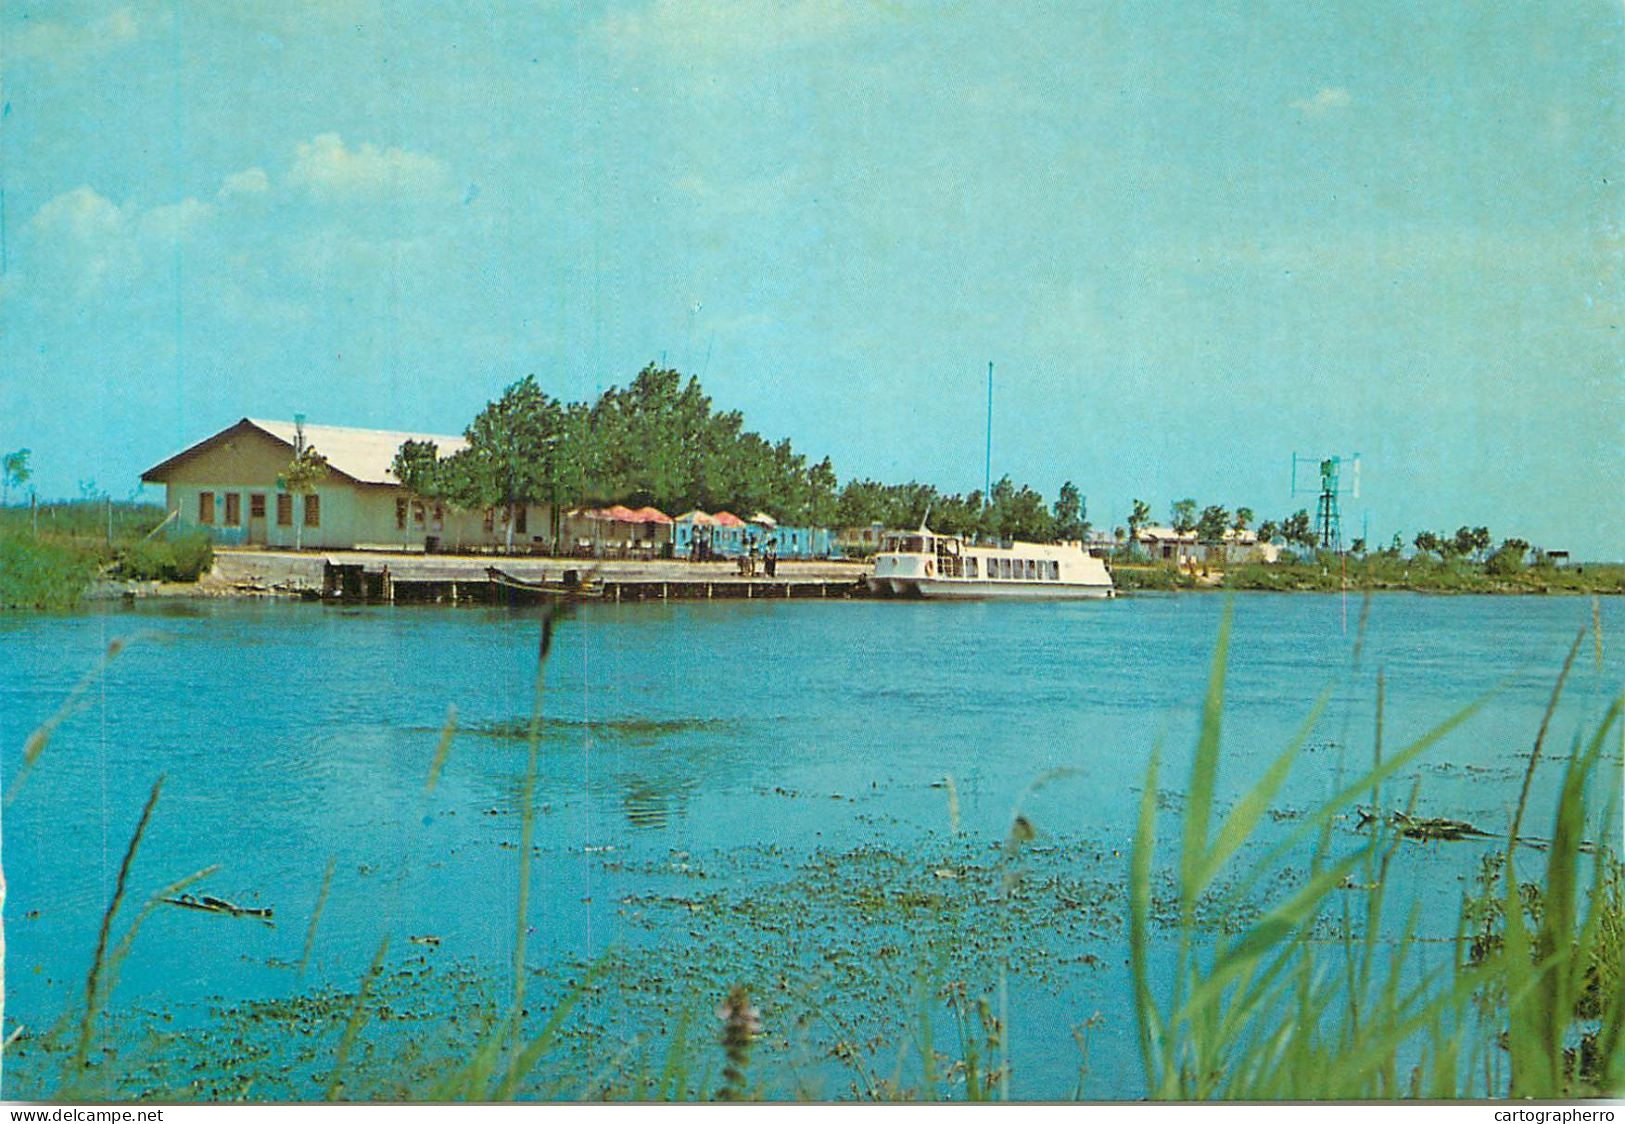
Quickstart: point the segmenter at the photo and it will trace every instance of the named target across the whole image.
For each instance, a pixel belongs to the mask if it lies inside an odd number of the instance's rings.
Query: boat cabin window
[[[1060,581],[1060,569],[1058,560],[1049,562],[1049,580]]]
[[[1032,580],[1036,579],[1036,562],[1030,558],[1025,561],[1025,576],[1027,580]]]
[[[1011,577],[1011,561],[1007,558],[1000,558],[999,563],[1000,577],[1007,579]]]
[[[883,548],[885,552],[908,553],[921,553],[928,552],[931,548],[931,542],[929,538],[917,535],[896,535],[887,537]]]
[[[978,578],[978,562],[975,556],[967,556],[964,565],[964,576],[968,578]]]

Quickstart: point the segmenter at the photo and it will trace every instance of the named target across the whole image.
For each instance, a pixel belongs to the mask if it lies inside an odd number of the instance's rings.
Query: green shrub
[[[178,535],[171,538],[140,542],[127,549],[119,560],[119,575],[127,579],[192,582],[212,567],[213,551],[211,541],[204,535]]]
[[[0,536],[0,609],[66,610],[74,606],[96,573],[97,561],[93,554],[73,547],[22,535]]]

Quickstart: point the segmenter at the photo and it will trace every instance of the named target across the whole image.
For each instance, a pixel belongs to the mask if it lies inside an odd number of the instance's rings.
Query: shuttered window
[[[303,507],[303,522],[306,527],[320,527],[320,496],[312,494],[304,496]]]
[[[405,498],[397,498],[395,501],[395,516],[396,526],[398,530],[404,530],[406,525],[408,502]]]
[[[264,494],[251,494],[250,499],[250,519],[263,519],[266,514],[266,498]]]
[[[291,494],[281,493],[276,496],[277,525],[285,527],[293,525],[293,503]]]
[[[215,494],[211,491],[199,493],[198,520],[200,524],[213,524],[215,517]]]
[[[238,526],[241,522],[241,514],[240,493],[231,492],[225,494],[225,526]]]

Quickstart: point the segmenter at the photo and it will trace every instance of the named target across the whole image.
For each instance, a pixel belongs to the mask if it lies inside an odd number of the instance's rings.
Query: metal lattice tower
[[[1352,497],[1359,499],[1360,454],[1356,453],[1348,457],[1334,456],[1318,459],[1319,479],[1318,496],[1314,527],[1320,548],[1339,552],[1343,549],[1341,537],[1340,497],[1343,493],[1342,466],[1346,459],[1352,464]],[[1301,455],[1293,453],[1292,495],[1311,490],[1307,485],[1301,490],[1298,485],[1298,465]],[[1305,462],[1314,463],[1315,457],[1301,457]]]
[[[1341,550],[1340,515],[1338,496],[1338,488],[1340,472],[1340,458],[1332,457],[1320,461],[1321,489],[1318,502],[1315,525],[1322,549]]]

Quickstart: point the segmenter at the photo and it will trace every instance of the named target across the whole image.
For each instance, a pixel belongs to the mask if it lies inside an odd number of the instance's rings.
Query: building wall
[[[488,549],[505,544],[505,526],[499,514],[488,533],[483,513],[443,509],[441,520],[435,521],[432,503],[424,503],[424,520],[416,521],[413,502],[400,487],[389,485],[361,485],[333,478],[315,488],[319,510],[319,526],[301,526],[306,497],[291,496],[293,524],[278,526],[276,477],[286,465],[285,459],[268,475],[250,479],[238,464],[216,464],[217,477],[205,477],[199,472],[188,473],[194,480],[166,484],[166,507],[179,511],[178,524],[186,530],[201,530],[223,545],[263,544],[270,547],[293,548],[297,530],[303,548],[346,549],[356,547],[423,550],[429,538],[438,540],[439,550]],[[528,549],[548,532],[549,508],[534,504],[526,510],[526,531],[514,533],[515,550]],[[200,496],[206,491],[214,494],[214,522],[208,526],[200,522]],[[265,496],[265,519],[251,521],[251,497],[257,494]],[[227,523],[228,493],[238,495],[238,522]],[[406,527],[398,526],[397,500],[407,500]]]

